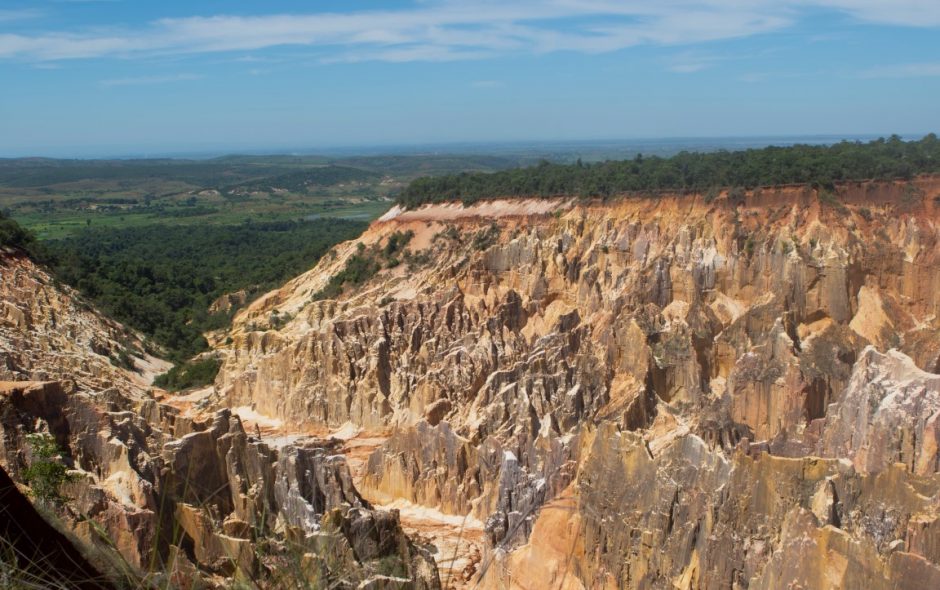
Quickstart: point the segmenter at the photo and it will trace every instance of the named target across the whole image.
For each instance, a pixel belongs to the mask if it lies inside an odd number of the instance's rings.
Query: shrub
[[[752,237],[748,237],[745,243],[745,251],[748,257],[752,256],[754,252],[755,248],[755,243]]]
[[[274,310],[269,318],[269,325],[274,329],[278,329],[284,326],[290,322],[293,318],[293,314],[281,314],[276,310]]]
[[[202,387],[213,383],[221,366],[221,360],[210,358],[190,361],[174,367],[169,371],[156,377],[153,385],[172,391],[178,391],[195,387]]]
[[[21,226],[15,221],[7,217],[2,213],[0,213],[0,246],[4,246],[24,248],[31,244],[35,241],[33,234]]]
[[[67,468],[61,461],[62,452],[52,435],[46,433],[29,434],[27,438],[31,451],[31,463],[23,472],[24,481],[30,488],[31,493],[38,501],[49,504],[57,504],[65,499],[60,492],[61,486],[71,480]]]
[[[728,201],[735,205],[744,203],[746,199],[746,193],[744,188],[740,187],[732,187],[728,192]]]
[[[445,229],[439,232],[434,236],[433,240],[436,241],[440,239],[459,241],[460,237],[460,231],[453,225],[448,225]],[[559,211],[555,213],[561,213]]]
[[[472,244],[474,249],[479,250],[485,250],[494,244],[495,244],[500,234],[500,228],[496,223],[492,223],[486,230],[480,230],[475,235]]]
[[[819,200],[822,204],[827,205],[837,210],[841,214],[848,214],[848,209],[839,199],[836,194],[828,190],[819,190]]]
[[[109,358],[110,362],[114,365],[121,368],[132,371],[138,371],[130,355],[127,350],[122,348],[116,354],[112,354]]]
[[[356,253],[349,258],[344,269],[332,276],[327,285],[312,296],[312,300],[333,299],[339,297],[343,292],[346,286],[356,286],[366,282],[383,268],[393,268],[399,265],[401,261],[398,257],[404,250],[415,234],[411,230],[404,232],[395,232],[388,237],[384,246],[380,250],[375,244],[368,249],[362,242],[358,243]],[[406,258],[409,253],[405,252]]]
[[[408,266],[408,271],[413,271],[424,266],[428,265],[431,261],[430,253],[426,250],[415,253],[405,252],[405,260]]]

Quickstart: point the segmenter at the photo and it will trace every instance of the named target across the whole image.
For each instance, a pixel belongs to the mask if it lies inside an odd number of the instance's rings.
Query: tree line
[[[688,192],[704,192],[715,188],[765,186],[811,182],[827,188],[840,181],[879,179],[909,179],[916,175],[940,172],[940,142],[934,133],[919,140],[906,142],[896,135],[866,143],[845,141],[829,146],[802,145],[704,153],[683,152],[671,157],[645,157],[638,155],[632,160],[593,163],[555,164],[544,161],[535,166],[489,173],[465,173],[416,179],[397,196],[398,203],[412,208],[427,203],[457,201],[469,204],[479,200],[506,197],[553,197],[557,196],[604,197],[634,192],[673,190]]]

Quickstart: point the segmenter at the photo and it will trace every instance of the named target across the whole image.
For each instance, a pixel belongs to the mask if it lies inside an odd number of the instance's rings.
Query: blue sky
[[[940,129],[940,0],[733,0],[685,1],[543,0],[285,1],[1,0],[0,21],[0,155],[89,155],[183,151],[298,150],[361,145],[779,135],[920,134]]]

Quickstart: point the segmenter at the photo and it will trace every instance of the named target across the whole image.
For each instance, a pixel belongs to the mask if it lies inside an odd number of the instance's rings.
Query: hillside
[[[165,358],[179,363],[208,348],[203,333],[227,326],[233,309],[310,267],[336,243],[353,238],[368,226],[364,221],[315,219],[307,221],[266,222],[208,226],[195,231],[185,225],[164,227],[154,225],[137,228],[88,228],[68,238],[43,241],[42,246],[57,278],[77,289],[110,316],[148,335]],[[219,298],[230,301],[226,309],[220,309]]]
[[[389,212],[358,239],[339,246],[315,268],[260,299],[237,316],[228,343],[217,347],[225,362],[205,404],[248,410],[278,436],[340,428],[356,486],[373,503],[402,508],[403,527],[448,548],[437,560],[446,584],[503,588],[563,587],[918,588],[940,584],[940,554],[936,554],[940,495],[937,417],[940,406],[940,181],[934,176],[910,181],[836,184],[827,190],[796,186],[708,195],[675,193],[605,202],[572,198],[488,201],[467,207],[450,203]],[[341,282],[338,294],[324,300],[323,289],[354,267],[356,279]]]
[[[296,588],[349,587],[394,584],[423,589],[440,588],[437,571],[429,554],[402,532],[397,513],[375,510],[353,487],[346,460],[336,454],[337,441],[303,435],[284,442],[267,438],[227,410],[190,416],[175,397],[166,404],[165,393],[148,385],[155,374],[168,365],[144,353],[148,343],[137,334],[104,317],[19,251],[6,248],[0,251],[0,494],[11,507],[27,493],[46,523],[24,526],[38,515],[28,511],[18,515],[20,527],[0,518],[0,586],[22,588],[140,588],[223,589],[237,585],[254,588]],[[85,556],[94,556],[94,565],[84,563]],[[77,579],[83,573],[95,579]]]

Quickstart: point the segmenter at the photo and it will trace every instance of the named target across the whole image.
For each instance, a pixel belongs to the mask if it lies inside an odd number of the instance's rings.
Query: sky
[[[687,137],[921,134],[940,131],[940,0],[541,0],[244,0],[0,0],[0,156],[89,156],[208,151],[228,152],[322,150],[332,147]]]

